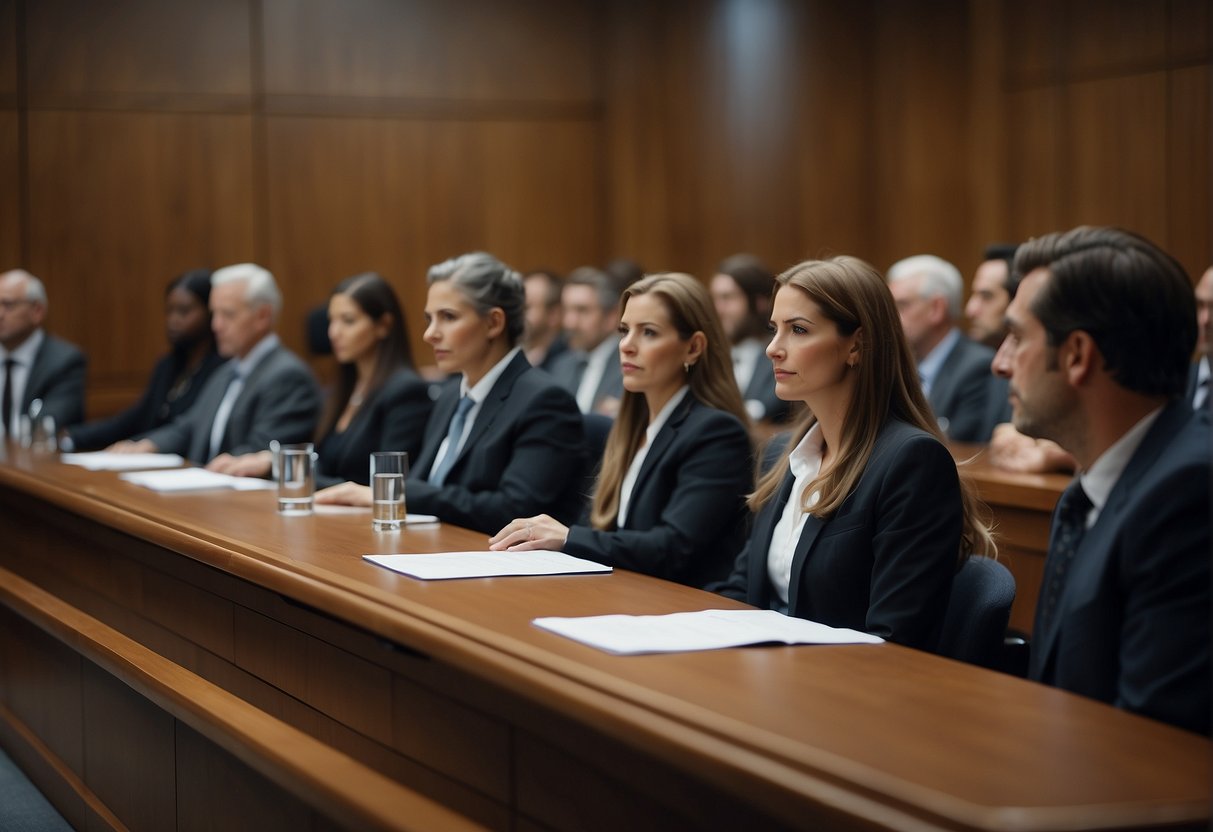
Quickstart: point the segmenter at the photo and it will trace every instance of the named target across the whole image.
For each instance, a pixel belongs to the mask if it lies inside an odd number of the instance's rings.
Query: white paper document
[[[788,616],[773,610],[705,610],[701,611],[649,616],[611,615],[571,618],[537,618],[532,622],[539,627],[605,651],[621,654],[659,653],[706,650],[758,644],[876,644],[884,642],[882,638],[855,630],[834,628],[809,620]]]
[[[244,490],[265,490],[277,488],[274,483],[264,479],[244,477],[238,477],[206,470],[202,468],[191,467],[168,470],[130,472],[119,475],[121,479],[160,492],[172,492],[225,489]]]
[[[522,552],[455,552],[431,554],[408,554],[364,555],[364,559],[392,570],[420,579],[431,580],[509,576],[578,574],[589,573],[610,573],[613,568],[555,551],[538,550]]]
[[[130,471],[175,468],[184,464],[184,460],[180,455],[174,454],[144,453],[124,454],[101,452],[92,452],[88,453],[62,453],[58,459],[63,463],[83,467],[89,470]]]

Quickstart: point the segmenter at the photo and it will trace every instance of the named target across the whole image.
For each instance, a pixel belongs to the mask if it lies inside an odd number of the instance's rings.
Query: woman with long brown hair
[[[993,544],[970,487],[961,479],[925,399],[890,291],[879,273],[863,261],[847,256],[801,263],[778,277],[772,312],[773,337],[766,352],[773,362],[777,394],[786,401],[804,401],[808,411],[779,463],[759,483],[749,505],[759,513],[729,581],[718,590],[731,597],[833,626],[854,628],[922,649],[933,649],[938,638],[955,572],[969,553],[993,553]]]
[[[734,553],[744,540],[746,515],[744,496],[752,486],[751,451],[744,409],[729,359],[729,348],[706,289],[691,275],[657,274],[634,283],[623,295],[619,347],[624,388],[619,413],[608,437],[587,523],[569,528],[546,515],[514,519],[491,540],[492,549],[556,549],[591,560],[701,587],[726,575]]]

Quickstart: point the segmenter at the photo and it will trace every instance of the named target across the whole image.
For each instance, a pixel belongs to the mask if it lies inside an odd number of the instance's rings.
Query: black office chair
[[[1005,566],[991,558],[975,556],[969,558],[953,579],[951,596],[945,616],[938,652],[942,655],[984,667],[997,669],[1001,667],[1003,642],[1016,589],[1014,578]]]

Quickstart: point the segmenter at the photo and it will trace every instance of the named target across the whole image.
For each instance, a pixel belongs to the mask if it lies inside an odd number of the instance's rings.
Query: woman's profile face
[[[331,296],[328,307],[328,334],[335,358],[342,363],[353,363],[374,355],[380,342],[387,333],[389,325],[377,322],[369,316],[355,300],[347,295],[340,294]]]
[[[845,392],[848,385],[848,360],[854,360],[852,350],[857,341],[857,333],[847,336],[840,335],[836,324],[825,316],[819,306],[804,292],[793,286],[784,286],[775,295],[771,319],[774,332],[766,353],[773,363],[777,397],[787,401],[808,401]]]
[[[621,336],[619,347],[624,388],[630,392],[671,395],[681,387],[685,380],[684,364],[689,361],[691,349],[689,342],[683,339],[671,321],[666,304],[654,293],[632,296],[627,302],[621,317],[619,329]]]
[[[169,343],[174,346],[194,343],[208,335],[210,330],[210,318],[207,308],[198,297],[183,287],[178,286],[169,292],[165,300],[166,332]]]
[[[476,310],[465,298],[461,291],[448,280],[430,284],[425,309],[426,329],[423,338],[433,348],[435,365],[444,373],[458,373],[483,362],[491,349],[490,322],[478,314]]]

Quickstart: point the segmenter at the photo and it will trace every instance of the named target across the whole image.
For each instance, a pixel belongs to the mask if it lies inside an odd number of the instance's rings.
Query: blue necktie
[[[1042,595],[1039,601],[1038,615],[1033,632],[1043,639],[1057,611],[1071,562],[1086,531],[1086,519],[1093,504],[1082,489],[1081,483],[1075,481],[1060,498],[1051,538]]]
[[[445,454],[429,478],[429,482],[436,486],[441,486],[458,456],[459,442],[464,430],[467,414],[476,402],[466,395],[460,399],[451,421],[447,436],[447,445]]]

